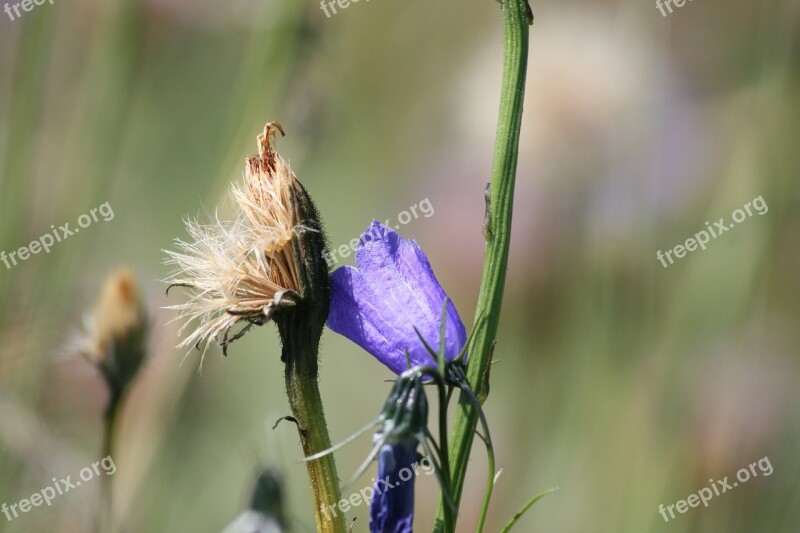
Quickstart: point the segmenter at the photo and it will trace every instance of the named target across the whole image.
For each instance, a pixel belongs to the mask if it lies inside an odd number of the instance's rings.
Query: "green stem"
[[[121,400],[120,396],[112,393],[104,416],[103,439],[102,449],[103,457],[113,457],[114,447],[114,440]],[[113,531],[113,498],[112,481],[111,476],[106,475],[101,477],[101,503],[100,512],[98,518],[98,533],[107,533]]]
[[[306,457],[327,449],[331,446],[318,385],[316,359],[317,361],[318,343],[308,342],[309,337],[302,336],[282,335],[285,366],[285,382],[290,406],[297,425],[303,452]],[[317,531],[328,533],[344,533],[346,529],[343,515],[336,506],[341,498],[338,475],[333,454],[328,454],[306,464],[312,491]]]
[[[476,334],[469,357],[467,379],[482,404],[489,392],[488,379],[492,353],[499,321],[509,250],[512,210],[526,74],[529,26],[533,19],[527,0],[501,0],[504,40],[504,63],[499,116],[497,128],[490,194],[484,230],[486,246],[483,272],[476,314],[476,325],[481,316],[486,316],[485,325]],[[455,503],[459,504],[478,417],[477,412],[463,392],[460,396],[451,441],[452,490]],[[443,503],[440,498],[434,530],[443,531]]]
[[[476,528],[476,532],[482,532],[484,527],[489,505],[493,490],[495,474],[495,455],[493,446],[487,421],[478,400],[469,389],[463,389],[463,394],[466,394],[472,404],[476,409],[485,435],[483,438],[486,448],[487,454],[487,465],[488,471],[486,488],[484,494],[484,499],[479,517],[478,524]]]
[[[443,489],[447,494],[451,493],[450,481],[451,477],[449,462],[449,450],[447,428],[447,394],[444,381],[440,374],[434,370],[434,371],[427,374],[433,378],[436,383],[438,391],[440,408],[439,413],[440,463],[441,466]],[[442,517],[445,528],[454,527],[455,518],[452,507],[445,502],[443,508],[443,513]],[[441,335],[442,340],[445,335]]]

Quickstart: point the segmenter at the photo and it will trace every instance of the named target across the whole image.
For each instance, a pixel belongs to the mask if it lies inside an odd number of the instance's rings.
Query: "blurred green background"
[[[183,359],[173,313],[161,309],[183,296],[164,297],[164,252],[184,231],[182,219],[215,211],[267,120],[280,120],[288,133],[277,147],[315,198],[336,247],[359,235],[372,219],[391,219],[427,197],[436,213],[410,221],[400,232],[420,243],[467,324],[473,317],[482,261],[483,188],[490,169],[502,60],[499,8],[496,2],[372,0],[353,4],[328,19],[316,3],[295,1],[54,0],[13,21],[0,12],[0,251],[16,249],[107,201],[116,215],[8,270],[0,263],[0,502],[11,504],[99,459],[104,388],[93,367],[68,348],[108,273],[120,264],[134,268],[153,320],[152,356],[125,404],[115,462],[116,517],[122,531],[218,531],[246,506],[259,465],[276,466],[285,474],[292,530],[313,531],[309,490],[294,427],[272,423],[288,412],[275,327],[259,328],[232,346],[227,360],[211,349],[200,374],[196,352]],[[486,530],[497,531],[530,496],[557,485],[560,491],[538,502],[518,526],[519,531],[588,532],[792,532],[800,529],[800,360],[800,247],[800,32],[800,4],[793,0],[744,1],[696,0],[664,18],[651,1],[535,1],[510,268],[487,410],[502,468]],[[357,347],[329,331],[324,335],[320,382],[332,439],[338,442],[376,415],[388,391],[390,372]],[[95,480],[0,527],[2,531],[91,531],[100,484]],[[665,269],[655,257],[761,194],[770,208]],[[767,455],[774,470],[665,523],[657,511]],[[461,508],[460,531],[471,531],[482,499],[486,458],[476,445]],[[437,489],[433,476],[418,479],[417,530],[430,530]],[[337,454],[340,476],[348,479],[371,446],[366,435]],[[368,509],[357,508],[355,531],[366,531]],[[370,473],[353,490],[369,485]]]

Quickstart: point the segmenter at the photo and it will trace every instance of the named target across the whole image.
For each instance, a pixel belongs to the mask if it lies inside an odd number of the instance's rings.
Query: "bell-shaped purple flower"
[[[406,473],[413,473],[413,465],[418,460],[417,449],[417,439],[412,438],[384,444],[378,454],[378,476],[373,489],[374,493],[371,501],[369,526],[372,533],[411,533],[412,529],[414,513],[414,476]]]
[[[447,296],[434,274],[425,254],[415,241],[402,238],[399,234],[374,220],[362,235],[355,255],[356,267],[344,266],[333,272],[331,304],[327,325],[334,331],[343,335],[362,347],[398,375],[407,369],[406,350],[412,366],[435,365],[435,361],[419,338],[417,331],[430,346],[438,351],[443,306]],[[452,302],[448,298],[445,337],[445,357],[450,360],[458,356],[466,342],[465,328]]]

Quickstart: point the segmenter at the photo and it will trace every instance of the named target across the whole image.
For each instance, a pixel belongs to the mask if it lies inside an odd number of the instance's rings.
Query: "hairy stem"
[[[330,442],[318,385],[317,368],[318,341],[319,336],[293,335],[283,335],[284,330],[279,326],[282,331],[283,347],[283,357],[285,364],[285,383],[290,406],[297,425],[304,456],[309,456],[330,448]],[[327,454],[306,464],[312,492],[317,531],[328,533],[345,533],[344,517],[335,505],[341,499],[338,475],[333,454]],[[312,337],[318,340],[311,343]]]
[[[528,31],[533,19],[527,0],[501,0],[504,41],[504,62],[500,108],[497,129],[490,192],[484,230],[486,242],[484,265],[475,320],[485,315],[485,325],[477,331],[469,358],[466,377],[482,404],[489,392],[488,376],[492,353],[499,321],[508,257],[513,200],[524,95],[528,48]],[[456,505],[459,504],[478,417],[477,412],[463,392],[460,396],[451,441],[452,490]],[[440,498],[434,531],[444,531],[443,504]]]

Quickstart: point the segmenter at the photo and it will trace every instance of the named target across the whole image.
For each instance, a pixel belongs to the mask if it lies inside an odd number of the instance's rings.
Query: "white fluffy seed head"
[[[203,224],[194,219],[185,219],[189,240],[176,239],[176,251],[167,250],[167,263],[176,267],[166,282],[173,286],[189,288],[190,298],[186,302],[168,307],[179,312],[178,319],[184,321],[179,333],[194,324],[194,330],[179,344],[180,348],[214,341],[224,346],[230,338],[231,329],[238,321],[246,321],[250,324],[264,324],[277,307],[291,305],[294,298],[301,298],[303,294],[293,242],[297,232],[304,230],[295,218],[292,202],[295,188],[299,185],[287,162],[270,147],[270,139],[281,126],[270,122],[259,137],[259,156],[247,158],[243,184],[232,184],[230,193],[235,209],[233,221],[221,221],[217,215],[212,223]]]

